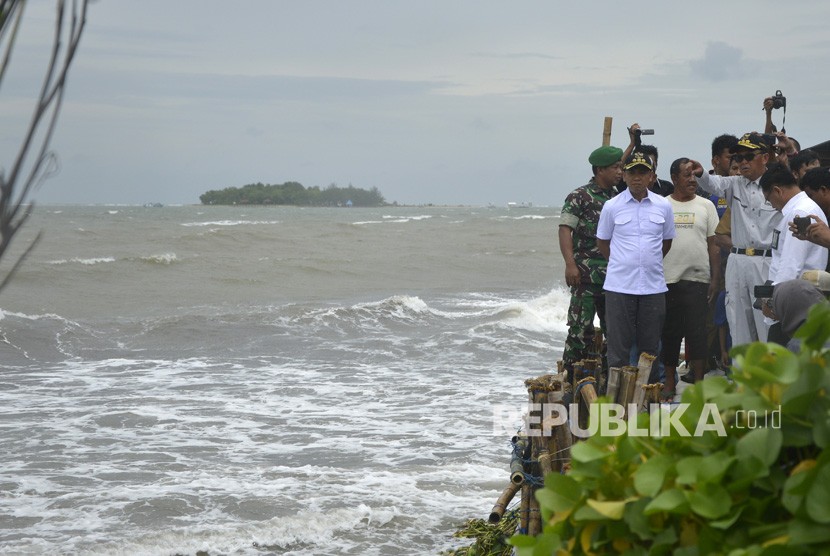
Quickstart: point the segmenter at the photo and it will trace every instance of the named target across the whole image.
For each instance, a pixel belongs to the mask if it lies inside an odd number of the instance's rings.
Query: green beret
[[[589,163],[593,166],[602,167],[610,166],[620,161],[622,157],[623,151],[619,148],[611,146],[602,146],[591,153],[588,159]]]

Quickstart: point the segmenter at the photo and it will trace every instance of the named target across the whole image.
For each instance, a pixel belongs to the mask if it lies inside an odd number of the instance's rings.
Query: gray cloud
[[[750,64],[743,57],[743,50],[723,42],[708,42],[702,59],[690,61],[692,76],[702,78],[707,81],[720,82],[732,79],[740,79],[751,74]]]
[[[562,57],[543,53],[531,52],[498,53],[492,52],[475,52],[470,55],[474,57],[496,59],[534,59],[557,60],[562,60]]]

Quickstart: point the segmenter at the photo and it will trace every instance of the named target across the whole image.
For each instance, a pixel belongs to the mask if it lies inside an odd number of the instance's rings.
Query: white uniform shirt
[[[751,181],[742,176],[723,176],[711,175],[705,172],[702,176],[696,178],[699,186],[706,191],[726,198],[728,204],[731,208],[731,236],[734,247],[739,248],[772,249],[772,232],[781,221],[781,214],[772,207],[765,199],[757,180]]]
[[[788,228],[789,223],[797,216],[806,216],[813,214],[819,217],[822,222],[828,223],[822,209],[802,191],[789,200],[781,211],[782,217],[781,221],[773,232],[773,251],[769,273],[769,280],[775,284],[800,277],[804,270],[824,270],[827,264],[828,254],[828,249],[810,242],[793,237]]]
[[[597,230],[597,239],[610,240],[610,255],[604,287],[605,290],[624,294],[645,295],[662,293],[667,291],[663,270],[663,256],[662,252],[663,240],[675,238],[675,230],[672,208],[666,199],[650,191],[640,203],[632,197],[631,192],[627,189],[604,204],[601,212]]]

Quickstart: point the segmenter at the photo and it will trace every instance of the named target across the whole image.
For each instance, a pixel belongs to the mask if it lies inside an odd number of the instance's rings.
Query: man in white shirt
[[[607,356],[609,367],[621,367],[629,364],[631,347],[636,344],[639,350],[656,356],[665,317],[665,294],[667,290],[663,272],[663,258],[670,249],[675,230],[671,206],[667,200],[648,190],[654,178],[653,164],[641,152],[635,152],[627,158],[623,167],[627,189],[603,205],[597,230],[597,245],[600,252],[609,260],[604,287],[606,294]],[[657,367],[656,363],[652,369],[652,377]]]
[[[663,260],[665,278],[668,289],[666,296],[666,318],[662,333],[662,360],[666,368],[663,399],[673,398],[675,387],[675,372],[679,362],[681,342],[685,337],[687,354],[695,381],[702,380],[707,352],[707,306],[712,304],[718,291],[720,275],[720,249],[715,243],[715,230],[719,221],[716,207],[708,198],[697,195],[698,185],[692,170],[692,162],[687,158],[680,158],[673,162],[670,169],[674,190],[668,198],[673,211],[676,234],[671,250]]]
[[[782,214],[782,219],[773,231],[772,246],[773,250],[769,272],[769,280],[773,285],[800,277],[805,270],[824,270],[827,264],[828,250],[809,241],[800,241],[789,233],[788,224],[798,217],[807,217],[813,213],[826,224],[826,217],[820,207],[798,186],[796,178],[785,165],[773,164],[760,180],[761,189],[768,202]],[[769,320],[770,327],[768,340],[784,345],[789,341],[768,302],[763,309],[763,313]]]
[[[731,237],[733,245],[728,260],[725,278],[727,318],[734,345],[767,340],[767,326],[761,313],[753,309],[755,285],[763,285],[767,281],[772,252],[772,240],[773,230],[781,221],[781,215],[765,200],[758,181],[765,173],[773,138],[756,133],[747,133],[742,136],[735,147],[733,159],[740,164],[740,175],[727,177],[707,174],[699,162],[693,161],[693,170],[699,186],[708,192],[725,197],[731,209]]]

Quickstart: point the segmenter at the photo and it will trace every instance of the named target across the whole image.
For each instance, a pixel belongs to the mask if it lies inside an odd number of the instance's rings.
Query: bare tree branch
[[[13,238],[30,216],[34,205],[29,202],[31,192],[57,170],[57,159],[49,148],[55,130],[63,99],[69,68],[76,54],[86,22],[88,0],[72,0],[68,9],[66,0],[56,0],[56,15],[51,54],[40,92],[35,104],[31,119],[13,164],[7,173],[0,167],[0,260],[4,256]],[[0,85],[8,67],[22,17],[25,0],[0,0],[0,47],[2,51],[2,65],[0,69]],[[29,245],[0,283],[0,291],[4,288],[40,239],[41,234]],[[67,19],[70,27],[66,31]]]

